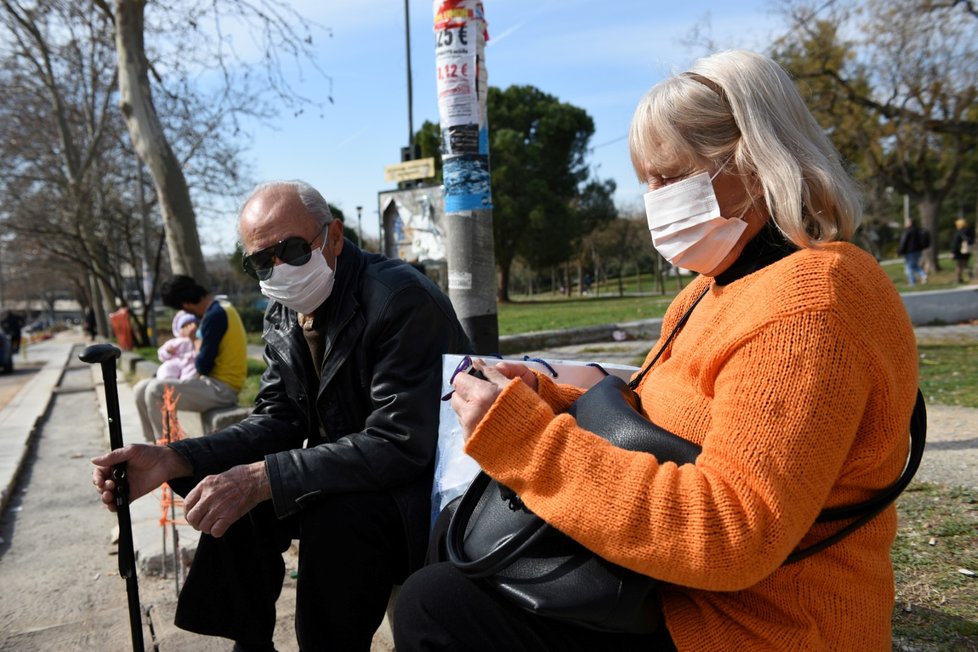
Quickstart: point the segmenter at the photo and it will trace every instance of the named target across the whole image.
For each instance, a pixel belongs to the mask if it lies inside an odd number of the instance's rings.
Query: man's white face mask
[[[263,295],[282,304],[298,313],[306,315],[311,314],[330,296],[334,283],[334,271],[329,266],[320,248],[311,252],[309,260],[302,265],[279,264],[275,266],[270,277],[260,281],[260,288]],[[324,248],[329,237],[325,237],[323,246]]]
[[[729,219],[722,217],[711,181],[719,174],[719,170],[712,176],[704,171],[672,184],[646,193],[644,199],[647,217],[654,247],[667,261],[679,267],[700,273],[708,273],[717,267],[734,247],[748,224],[739,218]]]

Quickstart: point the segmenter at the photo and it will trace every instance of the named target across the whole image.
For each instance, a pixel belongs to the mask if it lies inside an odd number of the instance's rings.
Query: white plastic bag
[[[463,493],[479,470],[479,465],[475,460],[464,453],[464,434],[449,401],[441,401],[439,431],[432,491],[432,524],[439,513],[450,501]],[[627,365],[561,360],[545,360],[537,358],[500,358],[469,356],[483,360],[488,364],[495,364],[503,360],[520,362],[535,370],[551,375],[556,382],[586,388],[593,386],[608,374],[616,375],[628,381],[639,368]],[[450,383],[453,374],[465,356],[454,354],[443,354],[442,396],[453,390]]]

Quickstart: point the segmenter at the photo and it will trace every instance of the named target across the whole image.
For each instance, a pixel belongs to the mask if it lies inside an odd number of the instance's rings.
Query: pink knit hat
[[[182,334],[180,332],[183,327],[190,323],[198,323],[198,320],[196,316],[186,311],[181,310],[176,313],[171,324],[174,337],[178,337]]]

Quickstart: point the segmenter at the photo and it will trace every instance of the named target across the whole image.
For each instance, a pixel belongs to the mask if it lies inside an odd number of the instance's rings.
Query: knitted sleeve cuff
[[[556,383],[550,375],[534,370],[533,373],[537,377],[538,387],[537,392],[541,399],[547,403],[555,414],[566,411],[571,404],[586,390],[570,385]]]
[[[476,460],[485,471],[494,477],[500,472],[512,472],[528,460],[539,437],[554,418],[555,413],[541,397],[523,382],[516,379],[507,384],[466,443],[465,452]]]

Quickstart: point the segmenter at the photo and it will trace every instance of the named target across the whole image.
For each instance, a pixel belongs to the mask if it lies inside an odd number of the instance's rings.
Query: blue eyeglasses
[[[482,380],[488,380],[482,372],[473,366],[473,362],[470,356],[465,355],[456,367],[451,376],[449,382],[451,386],[458,374],[462,373],[466,373]],[[440,398],[443,402],[450,400],[454,392],[454,388]]]

